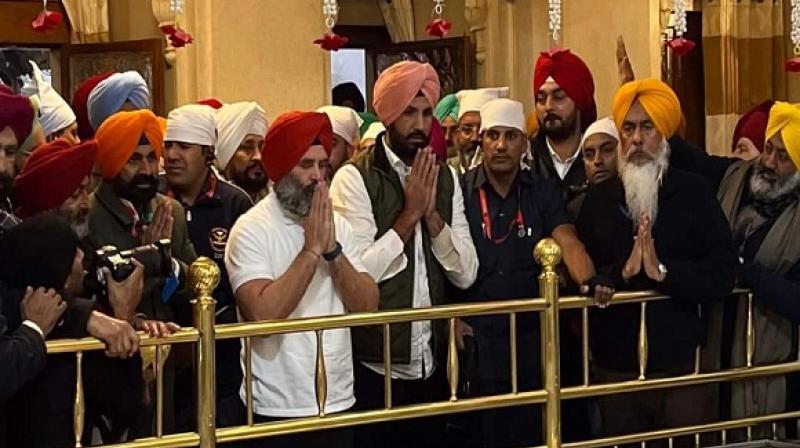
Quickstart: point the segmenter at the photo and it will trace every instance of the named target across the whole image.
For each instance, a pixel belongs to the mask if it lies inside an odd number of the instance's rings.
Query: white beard
[[[755,199],[770,202],[778,199],[789,193],[798,191],[798,187],[800,187],[800,172],[796,172],[787,179],[783,181],[770,182],[761,175],[761,168],[757,165],[756,170],[750,178],[749,186],[751,194]]]
[[[625,193],[625,199],[629,214],[636,228],[639,224],[639,221],[642,215],[648,216],[651,223],[655,223],[658,211],[658,195],[663,177],[669,165],[669,155],[670,149],[668,143],[664,140],[656,158],[641,165],[631,163],[620,152],[619,163],[619,170]]]

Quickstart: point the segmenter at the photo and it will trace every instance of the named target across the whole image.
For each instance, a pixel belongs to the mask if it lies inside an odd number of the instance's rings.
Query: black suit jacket
[[[627,215],[623,185],[617,178],[593,186],[588,192],[576,224],[579,235],[599,272],[614,279],[618,290],[635,290],[658,289],[671,296],[669,300],[651,303],[648,307],[649,347],[648,372],[672,372],[693,364],[696,345],[703,341],[705,329],[698,312],[699,303],[720,299],[730,293],[734,285],[736,258],[729,226],[713,192],[705,180],[693,174],[670,168],[659,191],[658,212],[653,231],[657,255],[669,272],[661,285],[651,280],[642,272],[627,284],[622,279],[622,269],[633,248],[634,224]],[[619,372],[637,372],[637,346],[640,309],[638,305],[621,305],[602,310],[593,310],[590,339],[596,364],[604,369]]]
[[[584,194],[588,187],[583,160],[579,155],[577,160],[572,164],[563,180],[558,174],[556,170],[544,135],[540,132],[535,138],[531,140],[533,160],[532,166],[532,170],[535,175],[552,180],[558,185],[562,192],[569,216],[573,219],[578,215]]]

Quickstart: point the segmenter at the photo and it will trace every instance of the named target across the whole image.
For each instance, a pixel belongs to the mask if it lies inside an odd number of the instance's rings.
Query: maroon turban
[[[0,93],[10,95],[14,95],[15,93],[10,87],[4,84],[0,81]]]
[[[597,120],[596,104],[594,98],[595,88],[592,75],[586,64],[578,57],[565,49],[542,52],[535,65],[533,84],[534,96],[548,78],[552,77],[560,87],[576,105],[581,114],[582,131]]]
[[[95,132],[89,121],[88,114],[88,99],[93,89],[102,81],[114,74],[114,72],[108,72],[90,77],[85,80],[79,85],[74,93],[71,106],[77,117],[78,131],[81,140],[87,140],[93,137]]]
[[[0,92],[0,132],[7,127],[11,128],[17,140],[18,145],[21,147],[32,131],[34,120],[34,109],[29,99],[23,96],[15,95],[7,95]]]
[[[280,115],[270,126],[266,136],[262,153],[262,164],[268,176],[273,182],[277,182],[292,170],[312,145],[317,142],[323,146],[326,152],[330,156],[332,149],[332,125],[327,115],[323,113],[292,111]]]
[[[85,177],[90,174],[95,161],[97,146],[95,140],[90,140],[77,145],[70,145],[66,140],[57,139],[34,150],[14,183],[14,192],[19,216],[25,218],[41,212],[57,208],[63,204],[80,186]]]
[[[756,106],[741,117],[737,123],[733,133],[732,150],[735,150],[739,139],[743,137],[748,138],[760,152],[763,152],[765,141],[765,136],[770,110],[774,104],[774,100],[768,100]]]

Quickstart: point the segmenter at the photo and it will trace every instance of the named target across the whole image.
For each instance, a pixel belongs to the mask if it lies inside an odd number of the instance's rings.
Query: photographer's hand
[[[133,319],[137,308],[142,298],[144,283],[144,266],[137,260],[131,257],[131,262],[134,264],[135,268],[131,275],[126,279],[121,282],[116,282],[113,278],[109,269],[104,267],[103,272],[106,282],[109,301],[115,317],[122,320],[129,321]]]
[[[132,326],[127,322],[106,315],[97,311],[93,311],[87,325],[87,329],[89,334],[103,341],[106,345],[106,355],[110,357],[115,357],[124,359],[132,356],[138,351],[139,345],[139,339],[138,335]]]

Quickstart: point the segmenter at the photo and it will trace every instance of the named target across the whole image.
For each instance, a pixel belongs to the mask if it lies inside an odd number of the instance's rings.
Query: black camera
[[[106,285],[103,269],[108,268],[114,281],[121,282],[128,278],[135,271],[135,266],[132,260],[136,260],[144,266],[144,278],[168,277],[172,270],[171,243],[170,239],[163,239],[153,244],[142,246],[127,250],[120,250],[113,246],[105,246],[96,252],[92,263],[84,280],[84,292],[104,296],[106,292]]]

